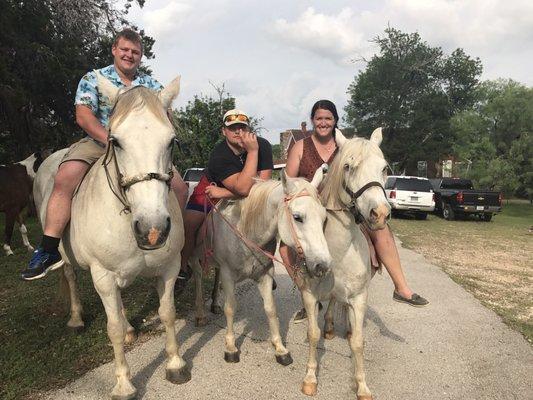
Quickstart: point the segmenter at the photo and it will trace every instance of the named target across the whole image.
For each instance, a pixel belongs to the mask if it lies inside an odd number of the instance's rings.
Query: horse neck
[[[263,220],[265,221],[265,225],[256,229],[256,232],[250,233],[250,239],[262,246],[276,238],[278,231],[278,209],[280,204],[284,198],[284,193],[283,186],[279,185],[272,190],[268,195],[264,210]]]

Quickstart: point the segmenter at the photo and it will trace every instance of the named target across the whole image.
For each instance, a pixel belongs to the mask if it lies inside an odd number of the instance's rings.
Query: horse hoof
[[[9,256],[14,255],[14,252],[10,250],[6,252],[6,256]]]
[[[112,395],[111,399],[114,400],[130,400],[135,398],[137,393],[136,389],[135,391],[129,394],[125,395]]]
[[[315,396],[317,393],[317,383],[308,383],[304,382],[302,385],[302,386],[301,390],[304,395],[311,396]]]
[[[373,399],[372,395],[358,395],[357,398],[357,400],[373,400]]]
[[[207,318],[205,317],[199,317],[195,318],[195,326],[198,327],[203,327],[207,325]]]
[[[180,369],[167,369],[166,372],[166,379],[171,382],[175,384],[182,384],[188,382],[191,378],[191,373],[187,367],[188,366],[185,366]]]
[[[324,331],[324,338],[328,340],[330,340],[335,338],[335,334],[334,331]]]
[[[293,361],[292,357],[290,353],[285,353],[287,354],[280,355],[276,355],[276,361],[283,366],[287,366],[293,363]]]
[[[28,253],[29,251],[30,253],[34,251],[35,249],[31,246],[27,246]]]
[[[240,351],[236,351],[238,352],[225,352],[224,355],[224,360],[228,363],[238,363],[240,360]]]
[[[211,308],[211,312],[214,314],[222,314],[223,312],[222,308],[218,305],[212,305]]]
[[[132,332],[127,332],[125,336],[124,343],[124,344],[129,345],[135,342],[137,338],[137,336],[135,332],[134,331]]]
[[[79,335],[83,333],[85,329],[85,326],[83,325],[79,326],[67,326],[69,332],[75,335]]]

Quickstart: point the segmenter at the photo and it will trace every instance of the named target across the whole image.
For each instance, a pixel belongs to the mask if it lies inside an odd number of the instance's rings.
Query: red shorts
[[[211,184],[207,178],[205,174],[203,174],[198,184],[194,189],[193,192],[189,198],[186,209],[196,210],[202,212],[206,211],[208,212],[212,209],[211,203],[215,203],[219,200],[217,199],[208,200],[204,190]]]

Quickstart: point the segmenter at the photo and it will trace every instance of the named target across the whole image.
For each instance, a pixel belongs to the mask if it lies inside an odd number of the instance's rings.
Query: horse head
[[[309,274],[313,277],[322,277],[330,270],[331,258],[323,230],[326,217],[326,210],[321,204],[317,189],[323,178],[323,171],[320,167],[316,172],[311,184],[302,178],[290,178],[282,171],[282,181],[285,197],[278,210],[278,230],[281,240],[290,247],[296,250],[298,257],[305,262]]]
[[[338,128],[335,137],[340,152],[335,158],[324,184],[323,198],[328,207],[344,207],[353,208],[356,215],[361,217],[371,230],[384,229],[390,212],[390,206],[386,198],[384,187],[388,165],[379,146],[382,140],[382,128],[377,128],[372,134],[370,140],[360,138],[346,139]]]
[[[115,164],[121,200],[132,214],[131,223],[138,246],[143,249],[150,250],[162,247],[165,243],[171,228],[171,220],[168,208],[168,196],[173,169],[171,160],[175,134],[174,130],[166,112],[172,101],[179,93],[179,76],[164,89],[159,94],[141,86],[119,89],[98,73],[98,89],[114,106],[109,125],[109,140],[106,162]]]

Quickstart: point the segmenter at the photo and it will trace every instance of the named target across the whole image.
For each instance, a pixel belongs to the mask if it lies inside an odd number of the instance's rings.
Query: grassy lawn
[[[15,256],[5,257],[3,250],[0,256],[0,357],[1,362],[0,375],[0,398],[5,400],[27,398],[31,398],[33,394],[53,388],[63,386],[69,381],[100,365],[113,359],[113,352],[106,333],[106,319],[102,304],[93,286],[88,272],[78,270],[78,278],[86,328],[82,334],[77,335],[69,332],[66,327],[68,312],[63,304],[58,298],[58,273],[53,273],[41,280],[30,282],[24,282],[18,277],[31,256],[22,245],[19,233],[17,229],[14,233],[13,247]],[[136,329],[139,335],[138,343],[158,332],[157,324],[144,323],[155,316],[158,304],[158,299],[153,280],[139,279],[130,287],[123,291],[123,298],[130,322]],[[192,284],[176,300],[178,318],[183,318],[192,308],[193,301]],[[28,226],[30,241],[34,246],[39,241],[41,231],[35,220],[30,220]],[[213,286],[210,280],[206,285],[206,293]],[[0,229],[3,233],[3,218]]]
[[[429,215],[427,221],[419,221],[405,217],[392,219],[392,228],[405,247],[410,248],[424,255],[427,259],[443,268],[455,281],[463,286],[485,305],[500,315],[505,322],[523,334],[529,342],[533,344],[533,233],[529,233],[528,229],[533,226],[533,207],[526,202],[512,201],[504,205],[502,213],[493,217],[492,223],[482,222],[472,217],[465,220],[447,221],[435,215]]]

